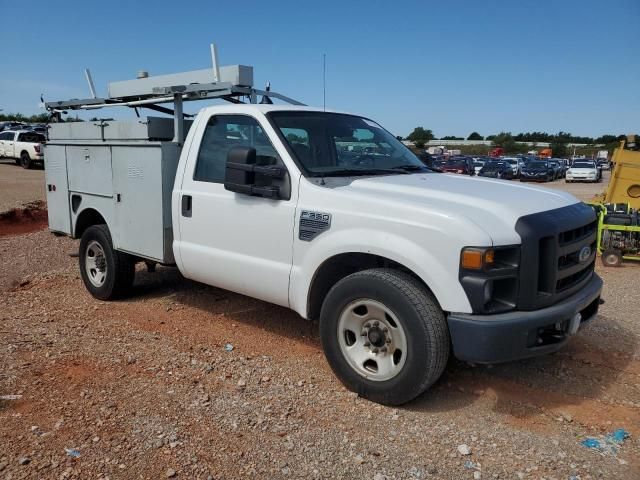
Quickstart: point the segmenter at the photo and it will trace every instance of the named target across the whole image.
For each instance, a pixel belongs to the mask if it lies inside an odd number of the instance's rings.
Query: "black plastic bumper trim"
[[[452,341],[454,354],[458,359],[476,363],[498,363],[542,355],[557,351],[565,345],[570,336],[568,332],[565,339],[556,343],[539,346],[529,347],[528,342],[531,331],[558,322],[570,321],[577,313],[587,310],[591,313],[587,318],[582,318],[581,326],[595,316],[599,304],[603,281],[594,273],[591,279],[580,291],[552,306],[532,311],[515,311],[491,315],[479,315],[459,313],[450,313],[447,318]]]

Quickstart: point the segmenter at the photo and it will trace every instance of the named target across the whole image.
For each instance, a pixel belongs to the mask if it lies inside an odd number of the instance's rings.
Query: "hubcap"
[[[340,349],[344,357],[352,368],[360,375],[374,381],[384,381],[392,378],[399,374],[405,364],[407,352],[407,342],[405,333],[401,323],[392,311],[382,303],[371,299],[359,299],[347,305],[340,315],[337,332]]]
[[[107,270],[106,260],[103,247],[96,241],[92,241],[88,243],[85,254],[85,271],[90,282],[97,287],[101,287],[106,280]]]

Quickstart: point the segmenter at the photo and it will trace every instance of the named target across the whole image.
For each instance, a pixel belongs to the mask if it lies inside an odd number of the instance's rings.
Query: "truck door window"
[[[198,154],[194,176],[194,180],[215,183],[223,183],[225,175],[225,166],[228,153],[232,148],[239,146],[255,147],[257,156],[257,163],[263,165],[281,163],[277,153],[267,136],[255,118],[242,115],[215,115],[209,120],[203,136]]]

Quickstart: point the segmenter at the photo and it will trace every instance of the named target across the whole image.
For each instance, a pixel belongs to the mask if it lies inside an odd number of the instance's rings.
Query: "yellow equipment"
[[[611,160],[615,164],[605,195],[604,203],[628,203],[633,209],[640,209],[640,151],[635,151],[624,149],[625,142],[621,141],[620,147],[615,149]],[[631,138],[627,145],[635,143]]]

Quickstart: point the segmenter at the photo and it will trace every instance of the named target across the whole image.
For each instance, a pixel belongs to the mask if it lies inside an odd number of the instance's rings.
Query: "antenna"
[[[323,110],[326,111],[326,53],[323,53]]]
[[[90,91],[93,99],[97,98],[95,88],[91,74],[90,70],[87,68],[85,68],[85,75],[87,82],[88,82]]]
[[[217,48],[215,44],[216,43],[211,43],[210,46],[212,60],[214,83],[215,83],[219,82],[220,76],[219,66],[218,64],[217,57],[218,59]]]

